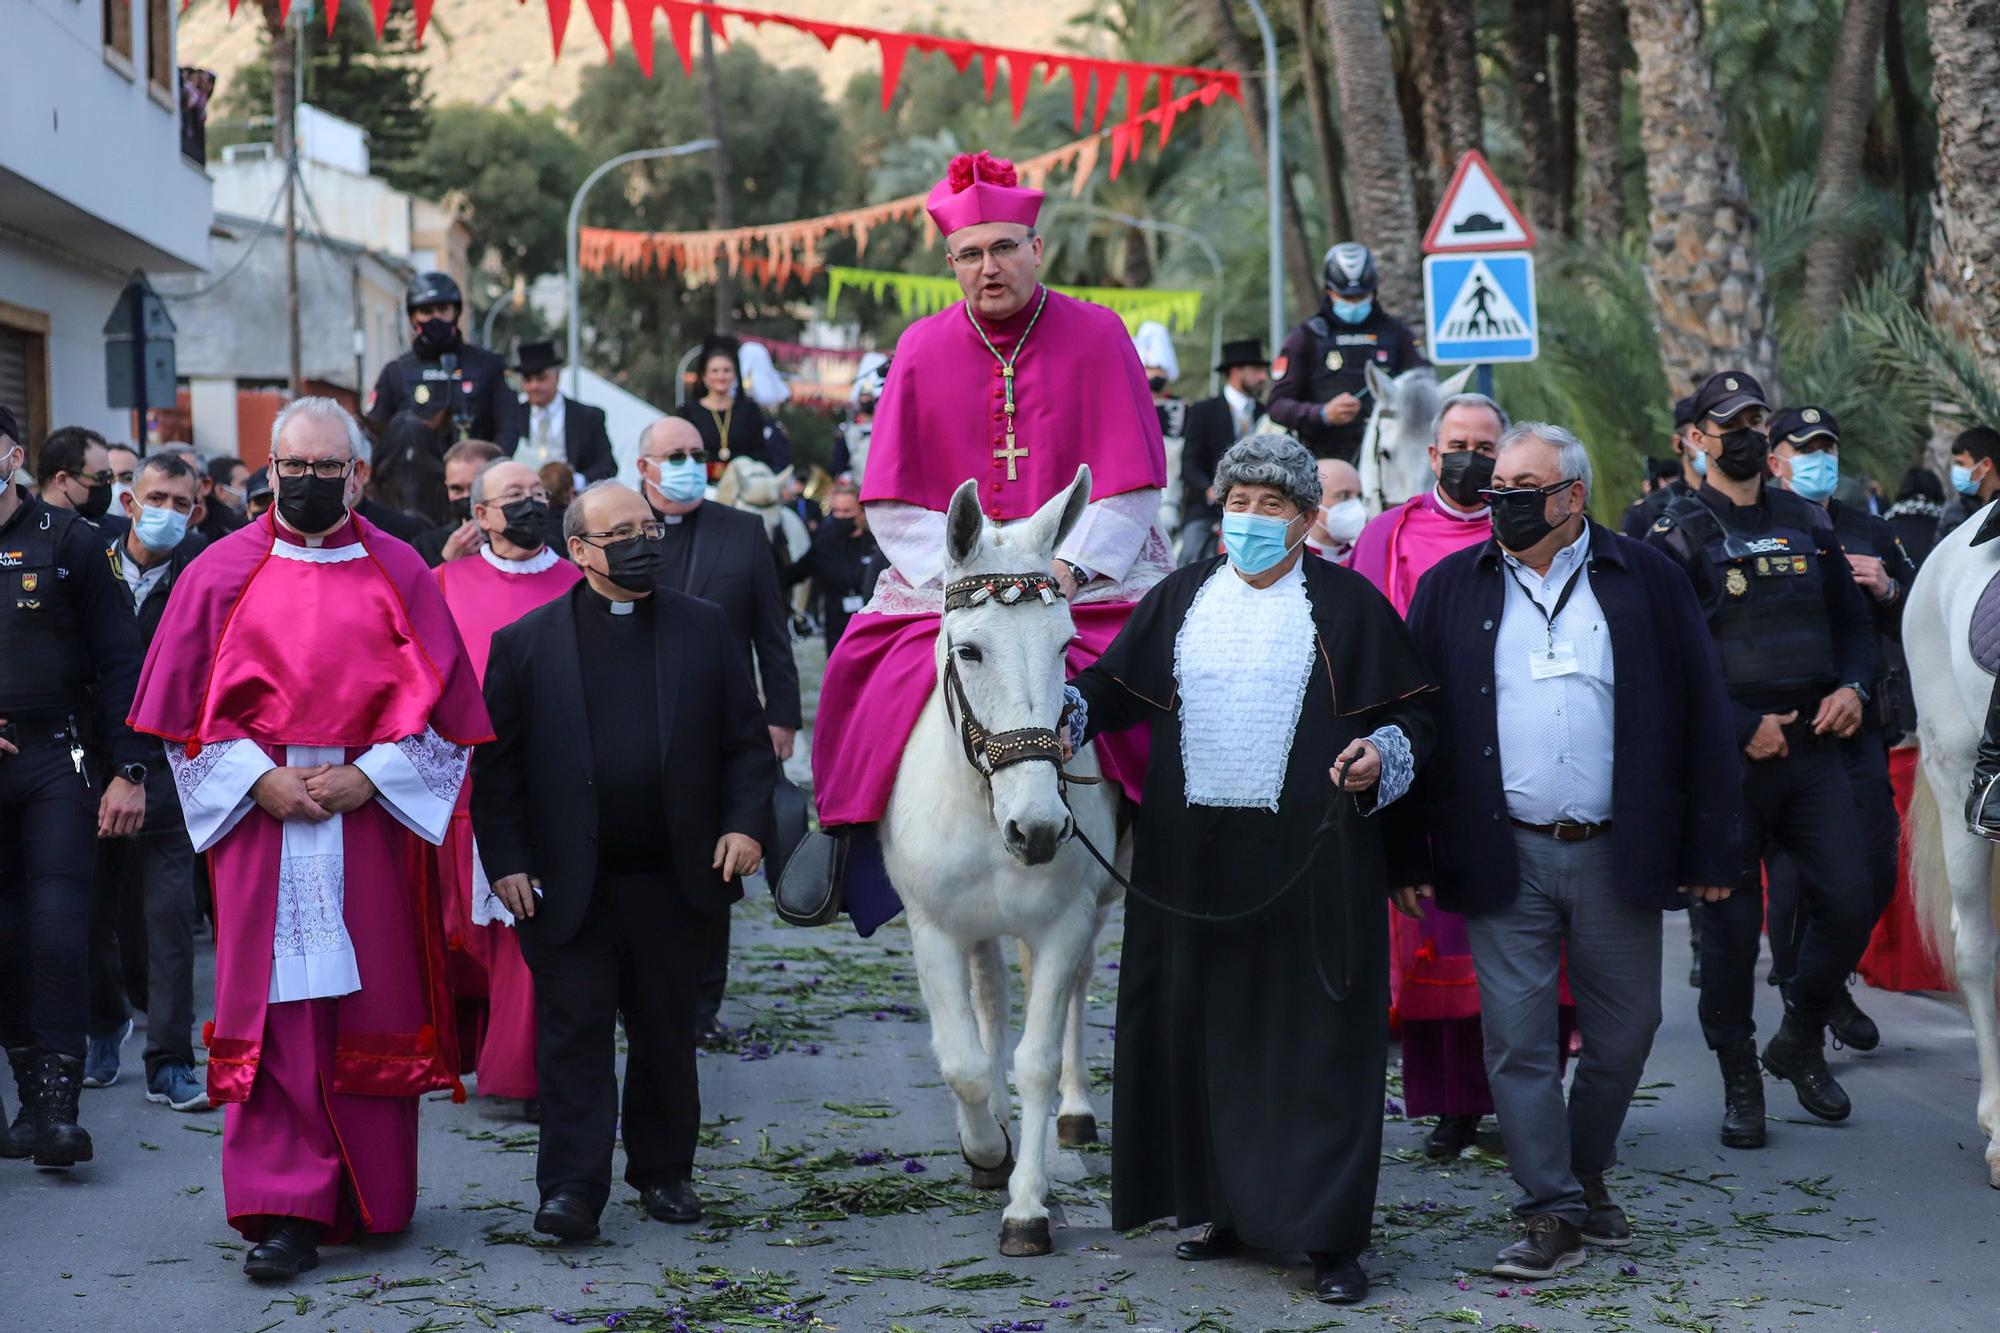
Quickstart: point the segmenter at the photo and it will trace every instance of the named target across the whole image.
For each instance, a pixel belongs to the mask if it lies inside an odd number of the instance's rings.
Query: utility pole
[[[704,107],[708,136],[715,143],[710,157],[716,227],[722,231],[733,227],[733,203],[726,146],[724,142],[719,90],[716,67],[712,21],[705,14],[702,20],[702,61],[704,81]],[[731,327],[735,291],[734,274],[725,266],[718,266],[715,286],[714,331],[727,334]]]
[[[303,394],[302,362],[297,257],[296,183],[298,170],[298,157],[295,114],[301,95],[304,61],[288,20],[281,16],[278,0],[263,0],[262,9],[270,44],[269,66],[273,115],[273,146],[276,156],[285,163],[283,248],[286,280],[289,390],[294,401]],[[307,7],[301,4],[293,16],[303,33]]]

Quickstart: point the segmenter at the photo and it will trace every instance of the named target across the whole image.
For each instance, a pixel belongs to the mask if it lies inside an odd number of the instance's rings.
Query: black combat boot
[[[2000,687],[1990,696],[1984,730],[1978,748],[1974,771],[1966,801],[1965,816],[1968,831],[1989,839],[2000,841],[2000,799],[1994,791],[1995,778],[2000,776]]]
[[[7,1056],[15,1078],[20,1107],[11,1125],[0,1125],[0,1158],[23,1159],[31,1156],[34,1150],[36,1131],[35,1109],[39,1100],[35,1068],[39,1049],[29,1046],[7,1048]]]
[[[1763,1067],[1774,1077],[1792,1083],[1802,1108],[1819,1119],[1836,1122],[1845,1120],[1851,1112],[1851,1101],[1828,1070],[1824,1053],[1827,1013],[1825,1006],[1814,1006],[1790,994],[1786,995],[1784,1021],[1763,1052]]]
[[[1863,1052],[1875,1050],[1880,1042],[1879,1027],[1856,1003],[1849,988],[1843,987],[1839,995],[1827,1008],[1827,1022],[1834,1036],[1844,1047]]]
[[[34,1164],[39,1167],[65,1167],[92,1160],[93,1146],[89,1135],[78,1123],[78,1107],[83,1077],[83,1060],[43,1051],[37,1058],[35,1069],[38,1099],[33,1157]]]
[[[1725,1098],[1725,1113],[1720,1132],[1721,1143],[1736,1148],[1763,1148],[1767,1142],[1764,1096],[1754,1040],[1745,1041],[1716,1051],[1723,1078]]]

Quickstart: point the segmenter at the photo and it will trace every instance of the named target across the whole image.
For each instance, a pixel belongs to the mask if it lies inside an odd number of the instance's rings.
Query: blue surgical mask
[[[1692,466],[1697,475],[1705,478],[1708,473],[1708,458],[1706,454],[1698,449],[1692,452]]]
[[[1287,543],[1288,521],[1273,517],[1246,513],[1225,513],[1222,522],[1224,545],[1231,563],[1245,575],[1254,576],[1265,572],[1284,560],[1299,543]]]
[[[689,460],[674,462],[663,462],[658,465],[660,479],[656,487],[670,502],[681,504],[691,503],[704,497],[706,488],[706,468],[703,463]]]
[[[1790,460],[1791,490],[1803,498],[1817,502],[1827,499],[1834,492],[1839,480],[1838,457],[1828,451],[1794,455]]]
[[[1347,324],[1359,324],[1369,317],[1374,307],[1372,298],[1358,301],[1332,300],[1332,309],[1336,318]]]
[[[1950,478],[1952,486],[1957,493],[1967,496],[1978,496],[1979,486],[1972,477],[1971,468],[1954,463],[1950,467]]]
[[[141,506],[134,529],[140,541],[149,551],[157,553],[170,551],[181,542],[187,531],[189,516],[171,507]]]

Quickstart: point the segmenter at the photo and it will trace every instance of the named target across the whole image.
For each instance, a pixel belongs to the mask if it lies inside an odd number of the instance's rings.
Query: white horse
[[[1910,813],[1909,842],[1918,920],[1933,951],[1958,984],[1971,1018],[1980,1070],[1977,1124],[1988,1140],[1985,1154],[1990,1184],[2000,1189],[2000,1017],[1996,1017],[1996,951],[2000,951],[2000,885],[1995,884],[1994,844],[1967,831],[1961,814],[1994,681],[1972,658],[1969,635],[1975,604],[2000,568],[2000,543],[1971,546],[1984,510],[1941,541],[1923,565],[1909,595],[1903,618],[1903,640],[1918,711],[1921,757]]]
[[[946,516],[946,605],[936,646],[939,683],[907,744],[879,834],[887,868],[904,903],[939,1069],[955,1097],[960,1147],[977,1188],[1009,1188],[999,1249],[1011,1257],[1047,1254],[1052,1248],[1045,1197],[1049,1122],[1060,1080],[1060,1139],[1071,1144],[1096,1140],[1082,1045],[1082,1020],[1096,937],[1116,897],[1113,881],[1070,836],[1079,828],[1102,850],[1115,846],[1117,796],[1109,785],[1076,786],[1066,807],[1059,785],[1055,733],[1063,700],[1066,649],[1075,631],[1069,609],[1048,575],[1053,553],[1083,513],[1089,498],[1090,470],[1081,467],[1073,483],[1026,521],[1002,531],[986,523],[974,479],[957,489]],[[1014,1052],[1013,1075],[1022,1105],[1018,1141],[1010,1137],[1006,1050],[1009,1033],[1009,984],[1000,941],[1018,938],[1028,987],[1022,1037]],[[1095,754],[1086,746],[1069,765],[1073,774],[1097,777]]]
[[[1374,404],[1366,427],[1357,463],[1361,479],[1361,496],[1372,514],[1381,512],[1431,488],[1435,481],[1429,467],[1427,448],[1433,441],[1433,428],[1439,405],[1447,398],[1462,391],[1476,368],[1469,366],[1440,384],[1432,368],[1417,367],[1390,378],[1370,362],[1363,373]]]

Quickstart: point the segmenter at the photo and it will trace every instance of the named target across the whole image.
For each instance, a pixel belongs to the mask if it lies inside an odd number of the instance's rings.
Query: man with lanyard
[[[504,358],[487,349],[465,343],[459,326],[464,302],[456,282],[446,274],[428,271],[413,278],[406,293],[406,309],[412,329],[412,348],[382,368],[367,408],[366,421],[379,435],[398,412],[412,409],[427,415],[442,403],[449,405],[455,440],[471,438],[493,441],[506,451],[517,447],[526,433],[526,418],[516,394],[506,384]]]
[[[1290,332],[1273,368],[1279,376],[1270,393],[1270,418],[1300,438],[1317,456],[1356,461],[1367,422],[1365,368],[1370,364],[1391,378],[1413,367],[1428,365],[1408,327],[1384,310],[1376,297],[1377,265],[1370,250],[1357,242],[1343,242],[1326,251],[1321,272],[1327,298],[1314,315]]]
[[[140,666],[138,637],[128,603],[104,557],[104,538],[76,512],[51,506],[17,483],[0,487],[0,845],[13,863],[0,879],[0,1031],[20,1089],[22,1108],[0,1155],[33,1158],[39,1167],[66,1167],[93,1159],[93,1144],[77,1120],[86,1046],[89,919],[96,838],[130,836],[144,822],[147,763],[159,749],[124,725]],[[0,478],[14,478],[25,462],[22,430],[11,411],[0,406]]]
[[[1766,1144],[1764,1101],[1754,1037],[1755,970],[1763,922],[1762,859],[1773,847],[1784,849],[1798,867],[1804,924],[1784,1000],[1784,1021],[1762,1054],[1765,1071],[1792,1083],[1804,1110],[1825,1121],[1845,1120],[1852,1104],[1828,1070],[1824,1052],[1826,1026],[1875,924],[1850,772],[1839,743],[1858,731],[1876,668],[1875,626],[1827,512],[1792,492],[1766,485],[1770,444],[1763,430],[1768,410],[1759,382],[1744,371],[1715,373],[1696,393],[1690,435],[1704,483],[1696,494],[1674,499],[1646,539],[1674,559],[1691,578],[1718,649],[1744,765],[1741,875],[1727,901],[1705,904],[1699,1018],[1721,1068],[1726,1101],[1720,1139],[1727,1147],[1756,1148]]]

